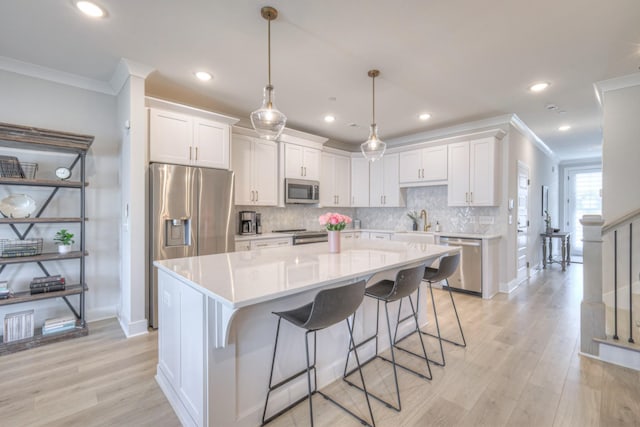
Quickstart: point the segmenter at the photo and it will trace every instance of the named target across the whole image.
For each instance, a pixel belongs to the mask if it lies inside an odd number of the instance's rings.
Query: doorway
[[[573,167],[565,169],[565,229],[571,233],[571,255],[583,256],[583,230],[580,220],[584,215],[600,215],[602,211],[602,172],[601,167]]]
[[[529,207],[528,196],[529,198],[529,166],[518,160],[517,191],[517,205],[516,209],[517,221],[517,282],[520,283],[529,278],[529,263],[527,254],[528,244],[529,221],[528,217]]]

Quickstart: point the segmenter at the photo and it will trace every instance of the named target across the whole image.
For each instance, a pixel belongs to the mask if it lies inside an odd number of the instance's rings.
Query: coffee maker
[[[256,234],[256,211],[239,211],[239,234],[241,235]]]

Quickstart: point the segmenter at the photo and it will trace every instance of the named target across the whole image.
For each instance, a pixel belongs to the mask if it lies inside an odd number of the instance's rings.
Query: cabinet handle
[[[254,191],[252,190],[249,192],[251,193],[250,197],[250,201],[254,201]]]
[[[191,162],[192,158],[192,146],[189,146],[189,159]]]
[[[307,169],[308,168],[304,167],[304,175],[306,178],[307,174]]]
[[[259,191],[256,190],[256,200],[254,201],[258,202],[259,200]]]
[[[256,246],[259,247],[264,247],[269,245],[266,243],[257,243]]]
[[[387,195],[383,196],[384,200],[384,204],[386,205],[386,196]]]
[[[355,203],[355,196],[352,196],[352,205],[356,204]]]
[[[198,148],[196,145],[195,150],[195,159],[197,162],[198,158]]]
[[[277,243],[277,245],[287,245],[290,243],[287,241],[284,241]]]
[[[418,171],[418,179],[421,178],[421,172],[419,168]]]
[[[339,196],[338,194],[336,197],[337,202],[335,203],[338,205],[340,203]]]
[[[469,202],[468,196],[468,192],[465,192],[465,202],[469,203],[467,202]]]
[[[470,200],[469,200],[471,204],[473,201],[473,192],[470,192]]]
[[[422,169],[422,178],[424,179],[425,178],[424,173],[424,169]]]
[[[301,176],[304,176],[304,169],[302,165],[301,168]]]
[[[381,194],[380,200],[382,200],[380,202],[382,206],[383,203],[383,197]]]

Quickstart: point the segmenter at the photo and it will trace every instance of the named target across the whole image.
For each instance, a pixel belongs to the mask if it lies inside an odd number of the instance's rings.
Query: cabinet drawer
[[[258,249],[271,248],[278,247],[291,246],[292,242],[292,238],[278,238],[276,239],[271,239],[255,240],[251,241],[251,249]]]
[[[370,239],[375,240],[391,240],[391,233],[371,232],[370,233]]]

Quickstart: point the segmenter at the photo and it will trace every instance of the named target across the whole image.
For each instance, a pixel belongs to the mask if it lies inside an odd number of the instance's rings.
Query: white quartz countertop
[[[341,253],[329,254],[327,242],[321,243],[192,257],[158,261],[153,262],[159,269],[197,289],[232,309],[236,309],[271,300],[332,284],[369,277],[375,273],[421,262],[433,260],[444,254],[456,252],[459,248],[421,243],[365,240],[361,241],[343,241]]]

